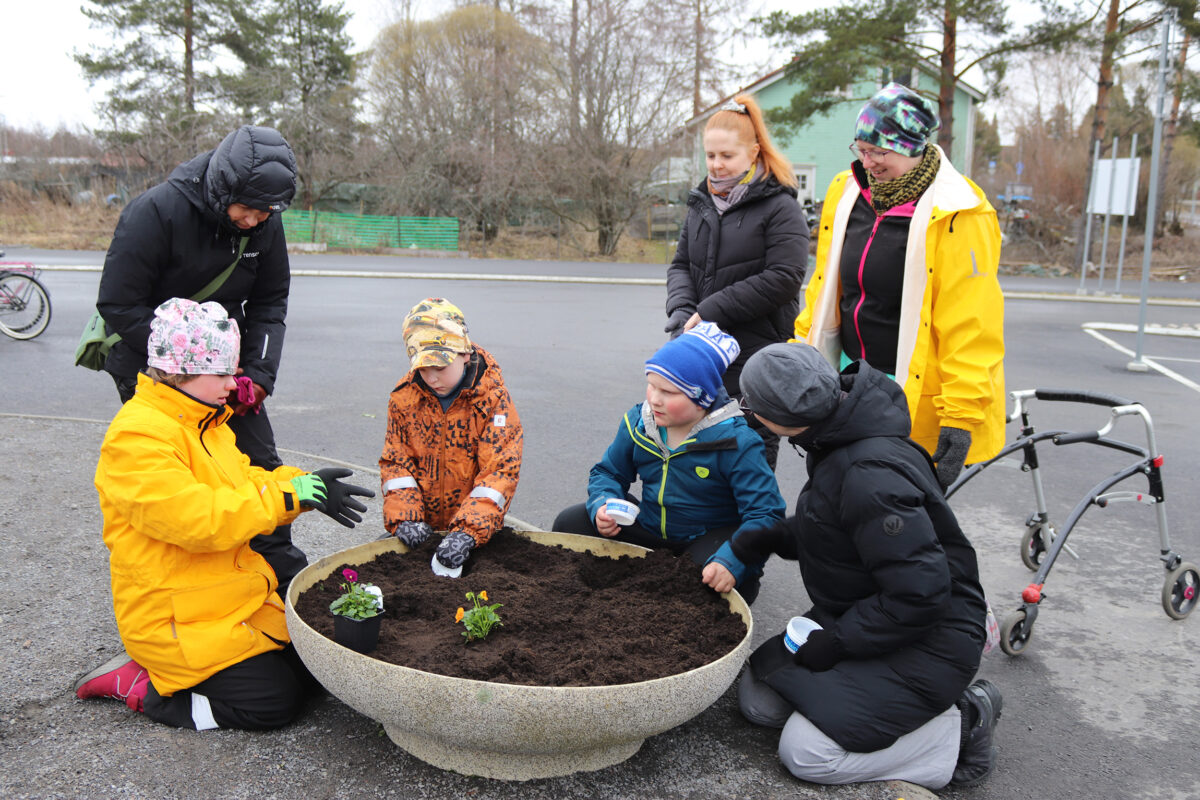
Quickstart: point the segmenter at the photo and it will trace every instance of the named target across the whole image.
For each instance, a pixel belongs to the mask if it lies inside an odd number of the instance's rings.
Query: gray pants
[[[772,688],[754,678],[750,670],[745,669],[738,688],[739,707],[746,719],[757,725],[782,729],[778,750],[780,760],[790,773],[799,779],[822,784],[844,784],[871,781],[902,780],[938,790],[949,782],[957,761],[961,732],[960,712],[955,705],[915,730],[902,736],[887,748],[868,753],[848,752],[824,734]]]

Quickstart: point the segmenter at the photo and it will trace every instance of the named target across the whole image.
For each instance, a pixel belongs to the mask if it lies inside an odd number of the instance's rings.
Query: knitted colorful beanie
[[[883,149],[889,150],[908,156],[919,156],[926,147],[932,134],[940,126],[937,111],[932,103],[905,86],[895,83],[890,83],[872,97],[863,107],[857,119],[855,139]]]
[[[159,305],[151,322],[148,343],[148,365],[176,375],[231,375],[235,373],[240,356],[240,333],[236,321],[229,318],[223,306],[215,302],[198,303],[188,298],[172,298]]]

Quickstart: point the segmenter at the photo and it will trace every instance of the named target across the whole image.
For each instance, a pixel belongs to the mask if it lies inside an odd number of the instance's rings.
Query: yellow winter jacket
[[[103,539],[109,550],[114,611],[119,631],[128,654],[147,669],[157,691],[164,696],[193,686],[225,668],[264,652],[281,649],[288,637],[277,578],[265,560],[248,546],[251,537],[292,521],[301,512],[290,479],[304,471],[286,466],[270,471],[257,468],[236,448],[234,435],[224,423],[231,413],[226,407],[210,406],[141,374],[135,396],[116,414],[104,438],[95,477],[104,523]]]
[[[906,252],[895,376],[904,389],[913,422],[912,438],[933,454],[942,425],[969,430],[973,436],[967,464],[993,457],[1004,445],[1006,412],[1003,366],[1003,296],[997,277],[1001,238],[995,211],[981,189],[957,172],[942,152],[941,166],[930,188],[919,198],[911,224]],[[794,339],[816,346],[837,369],[840,365],[840,259],[847,222],[860,191],[849,169],[833,178],[824,200],[814,272],[805,293],[805,305],[795,322]]]

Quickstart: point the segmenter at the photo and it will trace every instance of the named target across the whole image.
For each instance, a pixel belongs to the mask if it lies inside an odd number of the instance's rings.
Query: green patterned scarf
[[[876,181],[871,174],[867,172],[868,184],[871,193],[872,205],[877,214],[881,214],[890,209],[918,198],[932,183],[940,166],[940,158],[937,148],[927,145],[920,163],[915,167],[899,177],[888,181]]]

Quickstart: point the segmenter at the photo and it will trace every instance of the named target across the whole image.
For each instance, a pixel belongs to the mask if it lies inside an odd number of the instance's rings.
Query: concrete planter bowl
[[[688,721],[714,703],[732,684],[749,653],[753,622],[748,606],[735,591],[726,596],[732,610],[744,619],[748,632],[736,648],[709,664],[672,676],[629,684],[587,687],[537,687],[454,678],[387,663],[353,651],[316,632],[300,618],[293,607],[298,595],[328,576],[341,564],[362,565],[385,551],[407,552],[407,548],[394,537],[349,548],[309,565],[291,582],[286,605],[288,628],[300,658],[329,691],[356,711],[380,722],[393,742],[416,757],[440,768],[465,774],[508,780],[527,780],[595,770],[618,763],[635,754],[645,739]],[[604,556],[644,555],[644,548],[598,538],[557,533],[521,532],[534,541]]]

